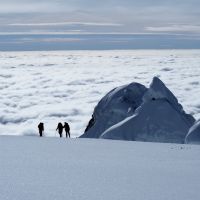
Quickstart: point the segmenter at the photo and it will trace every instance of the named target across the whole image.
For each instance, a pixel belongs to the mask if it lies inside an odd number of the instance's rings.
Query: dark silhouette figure
[[[44,125],[41,121],[38,126],[40,138],[41,137],[43,136],[44,126]]]
[[[66,137],[67,139],[68,135],[70,139],[70,127],[68,123],[66,122],[65,121],[63,128],[65,129]]]
[[[61,138],[62,137],[63,127],[62,123],[59,122],[56,130],[57,132],[57,129],[59,134]]]

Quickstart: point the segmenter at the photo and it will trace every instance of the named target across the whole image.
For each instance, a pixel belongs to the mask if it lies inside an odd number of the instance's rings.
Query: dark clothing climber
[[[68,123],[66,121],[63,127],[65,129],[66,137],[67,139],[68,135],[70,139],[70,127]]]
[[[40,123],[39,123],[38,128],[39,130],[39,134],[41,138],[43,135],[44,128],[44,124],[42,122]]]
[[[56,130],[57,132],[57,129],[59,134],[61,138],[62,137],[63,127],[62,123],[59,122]]]

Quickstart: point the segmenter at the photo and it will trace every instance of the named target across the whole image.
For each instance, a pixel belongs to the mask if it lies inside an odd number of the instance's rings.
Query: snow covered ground
[[[69,121],[72,131],[72,136],[76,137],[82,134],[92,114],[94,107],[105,94],[115,87],[130,83],[134,81],[149,86],[153,76],[158,76],[175,95],[183,106],[186,112],[193,114],[196,119],[200,118],[200,102],[199,98],[200,94],[200,50],[132,50],[128,51],[68,51],[46,52],[0,52],[0,135],[32,135],[37,134],[37,126],[40,121],[45,122],[45,136],[55,136],[55,129],[58,122]]]
[[[200,161],[199,157],[200,151],[200,146],[196,145],[186,145],[136,142],[115,141],[96,139],[70,139],[27,137],[0,136],[0,199],[5,200],[37,200],[61,200],[66,199],[81,200],[105,200],[109,199],[122,200],[128,200],[132,199],[139,200],[195,200],[200,199],[200,192],[199,188],[200,182],[200,169],[199,171]]]

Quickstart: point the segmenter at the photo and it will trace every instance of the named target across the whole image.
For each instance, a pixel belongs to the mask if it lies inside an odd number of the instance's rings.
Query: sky
[[[192,39],[194,37],[199,39],[200,33],[200,8],[200,0],[153,0],[103,0],[99,1],[91,0],[5,0],[0,0],[0,35],[27,34],[111,34],[132,34],[171,35],[185,37]]]
[[[200,15],[200,9],[199,11],[200,4],[199,0],[164,0],[166,1],[156,0],[106,0],[97,1],[91,0],[6,0],[8,1],[0,0],[0,14],[1,32],[6,31],[12,31],[43,32],[48,31],[65,32],[105,32],[146,33],[152,32],[193,33],[200,33],[200,25],[199,21]]]

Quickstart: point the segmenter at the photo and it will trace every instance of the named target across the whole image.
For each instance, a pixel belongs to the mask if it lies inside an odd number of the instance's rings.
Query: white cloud
[[[116,23],[111,23],[95,22],[47,22],[43,23],[19,23],[7,24],[10,26],[61,26],[70,25],[87,26],[122,26],[122,24]]]
[[[164,26],[150,27],[146,27],[147,32],[148,31],[157,32],[189,32],[200,33],[200,25],[172,25],[168,26]]]

